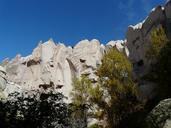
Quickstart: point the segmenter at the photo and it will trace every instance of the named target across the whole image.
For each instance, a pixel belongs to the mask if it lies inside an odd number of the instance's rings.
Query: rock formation
[[[0,91],[4,91],[4,90],[6,87],[6,72],[5,67],[4,69],[1,65],[0,68]]]
[[[149,71],[150,66],[150,62],[146,58],[145,54],[149,47],[150,43],[150,34],[153,29],[160,26],[164,26],[166,29],[168,37],[171,37],[171,1],[169,0],[164,7],[160,6],[153,9],[152,10],[147,18],[142,22],[134,26],[129,26],[126,36],[126,40],[111,41],[104,46],[99,41],[94,39],[90,41],[86,40],[81,41],[72,48],[59,43],[57,45],[52,39],[44,43],[40,42],[38,46],[33,50],[32,54],[26,57],[22,57],[21,55],[18,55],[13,59],[9,61],[5,61],[5,64],[7,76],[7,80],[12,82],[13,84],[9,84],[6,90],[12,90],[8,87],[16,84],[18,88],[22,87],[25,90],[38,90],[52,88],[55,90],[63,92],[65,96],[69,97],[69,95],[72,89],[72,79],[83,74],[88,76],[92,81],[92,82],[96,82],[97,78],[95,74],[95,69],[99,66],[101,62],[101,58],[105,50],[111,47],[116,47],[120,51],[125,53],[133,63],[136,76],[141,77]],[[147,81],[139,81],[142,92],[148,97],[149,97],[154,93],[150,93],[154,90],[155,84]]]
[[[62,44],[55,44],[52,39],[48,41],[44,43],[39,43],[38,47],[33,50],[32,54],[26,57],[22,57],[18,55],[13,59],[6,64],[7,73],[7,77],[8,81],[11,81],[18,85],[20,85],[23,89],[28,90],[38,90],[42,88],[47,90],[50,86],[51,87],[55,90],[56,90],[60,91],[64,93],[64,95],[69,97],[69,93],[71,92],[72,86],[71,87],[72,82],[72,78],[79,76],[82,74],[89,76],[89,77],[92,81],[96,81],[97,78],[94,74],[95,70],[100,63],[101,57],[103,53],[105,47],[102,45],[101,46],[99,40],[94,40],[90,41],[86,40],[80,41],[74,48],[68,47]]]
[[[148,61],[145,55],[148,49],[151,42],[150,35],[151,37],[151,31],[160,26],[162,26],[166,28],[167,33],[168,37],[170,37],[171,38],[170,34],[171,18],[171,13],[170,15],[171,9],[171,1],[169,1],[164,7],[160,6],[157,7],[153,9],[152,10],[147,18],[142,22],[134,26],[130,25],[128,28],[127,35],[126,33],[127,42],[127,46],[129,50],[129,57],[130,59],[136,67],[136,71],[138,72],[138,71],[142,73],[143,72],[145,73],[148,70],[149,62]],[[144,70],[144,69],[148,69],[147,70]],[[140,70],[143,69],[143,70],[144,71]]]
[[[147,128],[170,128],[171,126],[171,99],[166,99],[162,101],[151,111],[146,120],[147,124]]]
[[[7,77],[8,81],[12,81],[13,84],[20,85],[21,88],[25,90],[38,90],[52,88],[57,91],[63,92],[65,96],[69,97],[69,95],[72,89],[72,79],[81,75],[87,75],[93,82],[97,82],[97,77],[95,74],[96,68],[100,65],[102,56],[106,47],[111,48],[109,47],[114,47],[119,48],[117,49],[126,53],[128,52],[124,45],[125,41],[110,41],[105,48],[98,40],[94,39],[90,41],[87,40],[83,40],[76,44],[75,47],[67,47],[63,44],[56,44],[52,39],[44,43],[39,43],[39,45],[33,50],[32,54],[26,57],[21,57],[21,55],[17,55],[15,58],[8,62],[6,61],[5,68],[6,66]]]
[[[171,0],[169,0],[166,4],[165,6],[159,6],[155,8],[152,9],[148,17],[142,22],[134,26],[130,25],[128,28],[127,32],[126,37],[127,40],[126,45],[129,51],[129,58],[132,62],[134,67],[135,76],[138,78],[139,77],[141,77],[148,73],[151,67],[151,61],[149,61],[146,57],[147,50],[149,49],[151,42],[151,32],[155,29],[161,26],[165,28],[166,32],[168,38],[171,39]],[[139,81],[138,82],[140,87],[144,95],[148,97],[148,98],[152,98],[155,94],[154,93],[156,86],[155,84],[147,81],[141,81],[143,80]]]

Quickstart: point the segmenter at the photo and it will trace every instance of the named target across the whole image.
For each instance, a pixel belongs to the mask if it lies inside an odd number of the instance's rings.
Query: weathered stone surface
[[[1,65],[0,68],[0,93],[2,90],[3,92],[6,87],[6,72],[5,67],[4,69]]]
[[[19,93],[20,94],[26,90],[22,89],[22,87],[12,82],[8,82],[5,89],[4,89],[3,93],[5,98],[8,98],[9,95],[13,93]]]
[[[168,1],[165,6],[165,9],[166,17],[171,20],[171,0],[168,0]]]
[[[41,88],[45,89],[50,88],[52,88],[57,91],[63,92],[65,96],[69,97],[69,95],[72,89],[72,79],[77,76],[79,76],[82,74],[88,75],[89,77],[92,81],[96,81],[98,79],[97,78],[94,74],[95,70],[100,63],[101,62],[101,58],[105,48],[102,44],[101,46],[99,41],[94,39],[90,41],[86,40],[80,41],[74,48],[68,47],[62,44],[55,44],[52,39],[44,43],[40,43],[37,48],[34,49],[32,54],[26,57],[21,57],[21,55],[18,55],[13,59],[6,64],[8,82],[9,81],[15,82],[13,83],[19,85],[25,90],[40,90]],[[6,92],[10,92],[12,91],[8,88]]]
[[[145,81],[139,85],[140,91],[141,89],[142,98],[147,99],[151,99],[155,97],[156,95],[157,89],[157,85],[151,82]]]
[[[114,41],[111,41],[106,44],[106,47],[116,47],[120,52],[124,52],[127,56],[129,56],[129,52],[127,46],[126,45],[127,41],[125,40],[118,40]]]
[[[134,26],[132,25],[129,26],[126,35],[126,40],[127,38],[126,46],[128,47],[129,53],[129,57],[132,62],[133,62],[136,66],[138,62],[142,60],[144,62],[143,66],[144,65],[148,67],[149,63],[150,64],[146,58],[146,52],[150,46],[151,40],[150,35],[151,37],[151,31],[160,26],[165,26],[166,30],[167,30],[167,34],[169,34],[169,29],[171,26],[171,1],[169,0],[164,7],[160,6],[156,6],[158,7],[152,9],[150,13],[145,20],[141,22]],[[141,67],[139,68],[143,68],[145,67]]]
[[[169,120],[166,120],[166,122],[163,128],[171,128],[171,119],[167,119]]]
[[[129,26],[128,29],[126,37],[127,39],[127,46],[130,52],[129,57],[134,64],[136,64],[141,60],[143,60],[144,64],[145,65],[149,65],[149,64],[146,58],[146,52],[148,49],[151,41],[150,36],[151,32],[153,29],[158,27],[162,25],[166,21],[165,14],[163,8],[164,7],[159,6],[158,7],[153,9],[149,15],[143,22],[138,24],[134,26]]]
[[[160,6],[158,6],[155,8],[153,8],[147,18],[143,21],[134,26],[130,25],[128,28],[127,32],[126,37],[127,40],[126,45],[129,51],[129,58],[132,62],[134,67],[135,76],[138,81],[139,85],[140,83],[140,88],[143,89],[142,92],[144,94],[154,94],[154,92],[152,92],[156,89],[151,87],[153,86],[150,85],[154,85],[154,83],[150,83],[147,81],[139,81],[138,78],[140,78],[147,74],[150,70],[152,61],[150,61],[147,57],[147,50],[149,49],[151,42],[151,32],[156,28],[162,26],[166,28],[166,32],[169,38],[170,36],[171,38],[171,1],[169,0],[164,7]],[[144,90],[149,90],[146,92],[144,92]]]
[[[0,99],[6,100],[4,99],[8,98],[9,95],[16,92],[19,93],[23,92],[24,90],[21,89],[21,86],[18,85],[13,83],[14,82],[9,82],[7,78],[6,71],[6,69],[4,67],[0,66]]]
[[[101,58],[105,50],[111,47],[116,47],[120,52],[125,52],[132,62],[134,66],[135,76],[140,77],[147,73],[150,68],[150,62],[146,58],[146,51],[148,50],[150,43],[150,34],[153,29],[162,25],[165,25],[167,29],[171,24],[171,2],[170,1],[163,7],[159,6],[153,9],[152,10],[147,18],[142,22],[134,26],[129,26],[127,33],[126,40],[111,41],[105,46],[101,44],[98,40],[94,39],[90,41],[88,40],[83,40],[78,43],[75,47],[67,47],[63,44],[55,44],[53,40],[50,40],[44,43],[40,42],[38,46],[33,50],[32,54],[26,57],[22,57],[21,55],[17,55],[14,59],[5,61],[7,72],[7,80],[15,83],[13,84],[19,85],[25,90],[39,90],[43,87],[45,89],[49,87],[53,88],[55,91],[59,91],[63,92],[65,96],[70,97],[69,95],[72,89],[72,78],[83,74],[88,76],[93,82],[97,82],[97,76],[95,75],[96,69],[101,63]],[[142,90],[142,93],[148,97],[152,97],[150,95],[155,88],[151,88],[154,83],[149,83],[145,81],[138,81]],[[168,29],[167,32],[171,34],[171,29]]]
[[[167,21],[166,19],[167,32],[168,38],[171,39],[171,26],[170,28],[171,24],[171,0],[169,0],[165,6],[164,8],[165,8],[166,17]]]
[[[171,99],[166,99],[162,101],[150,112],[150,113],[147,118],[146,121],[148,128],[170,128],[171,124]]]

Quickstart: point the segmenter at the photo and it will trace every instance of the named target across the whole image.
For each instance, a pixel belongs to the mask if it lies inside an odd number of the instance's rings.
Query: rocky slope
[[[137,76],[141,76],[148,72],[150,63],[148,61],[145,56],[146,51],[150,44],[150,34],[153,29],[161,26],[165,27],[167,32],[167,36],[171,38],[171,0],[169,0],[164,7],[160,6],[157,7],[152,10],[147,18],[142,22],[134,26],[129,26],[127,32],[125,41],[120,40],[116,41],[110,41],[106,46],[102,45],[99,41],[94,39],[90,41],[86,40],[81,41],[73,47],[68,47],[63,44],[55,43],[51,40],[44,43],[40,43],[33,51],[32,54],[26,57],[22,57],[21,55],[18,55],[13,59],[9,61],[4,61],[7,75],[7,81],[11,81],[9,85],[6,87],[7,93],[12,91],[12,84],[27,90],[35,90],[46,89],[51,87],[55,90],[63,92],[68,98],[72,88],[71,82],[73,78],[82,74],[87,75],[94,83],[97,79],[94,73],[96,69],[101,62],[101,58],[105,50],[111,47],[115,47],[121,51],[126,53],[132,62],[134,66],[135,73]],[[151,96],[154,88],[153,83],[149,83],[144,81],[139,85],[143,93],[147,96]]]

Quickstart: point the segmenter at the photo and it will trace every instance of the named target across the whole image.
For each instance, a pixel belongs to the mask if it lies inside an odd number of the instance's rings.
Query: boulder
[[[149,113],[149,114],[146,120],[147,128],[170,128],[171,126],[171,99],[166,99],[162,101]]]
[[[163,128],[171,128],[171,119],[167,120],[166,121],[166,122]]]

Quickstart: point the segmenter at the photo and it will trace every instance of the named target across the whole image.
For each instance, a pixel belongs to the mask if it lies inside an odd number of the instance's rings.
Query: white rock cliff
[[[99,41],[94,39],[95,40],[90,41],[86,40],[80,41],[74,48],[68,47],[62,44],[55,44],[52,39],[44,43],[40,43],[37,48],[33,50],[32,54],[26,57],[22,57],[18,55],[13,59],[7,63],[5,67],[6,67],[7,79],[8,81],[12,81],[15,84],[19,85],[25,90],[40,90],[41,88],[46,89],[50,87],[51,87],[55,90],[63,92],[65,96],[69,97],[69,95],[72,89],[72,79],[83,74],[87,75],[92,81],[96,81],[97,78],[94,74],[95,70],[100,63],[101,58],[105,48],[102,44],[101,46]]]
[[[7,80],[19,86],[24,90],[36,90],[47,89],[51,87],[55,90],[63,93],[65,96],[70,97],[70,93],[72,89],[72,80],[74,77],[78,77],[83,74],[88,76],[93,82],[97,82],[97,77],[95,74],[96,69],[101,63],[101,59],[103,54],[106,47],[116,47],[118,50],[127,52],[124,46],[125,41],[110,41],[105,48],[98,40],[94,39],[90,41],[88,40],[83,40],[79,42],[73,47],[67,47],[63,44],[56,44],[52,39],[44,43],[39,43],[39,45],[33,50],[32,54],[26,57],[21,57],[21,55],[17,55],[15,58],[8,62],[6,62],[6,66]],[[122,42],[122,44],[119,43]]]
[[[134,65],[134,71],[137,76],[142,76],[149,71],[150,64],[144,55],[149,47],[151,39],[150,38],[150,34],[153,29],[160,26],[165,26],[167,33],[168,37],[171,37],[171,0],[169,0],[164,7],[160,6],[153,9],[152,10],[147,18],[142,22],[134,26],[132,25],[129,26],[126,36],[126,40],[111,41],[104,46],[98,40],[94,39],[90,41],[88,40],[83,40],[76,44],[75,47],[67,47],[63,44],[56,44],[52,39],[44,43],[39,43],[39,45],[33,50],[32,54],[26,57],[21,57],[21,55],[17,55],[13,60],[7,61],[5,59],[5,64],[7,76],[7,80],[12,82],[14,84],[10,84],[10,86],[17,85],[17,89],[21,88],[25,90],[37,90],[46,89],[51,87],[55,90],[63,92],[65,96],[69,97],[69,95],[72,89],[72,79],[83,74],[86,75],[94,82],[98,79],[95,73],[96,68],[101,64],[101,59],[103,54],[105,50],[111,47],[116,47],[120,52],[125,52]],[[151,91],[153,90],[153,83],[150,83],[150,89],[145,86],[149,86],[149,84],[146,80],[143,84],[140,80],[142,92],[148,93],[144,95],[151,95]],[[2,89],[13,91],[7,87]]]

